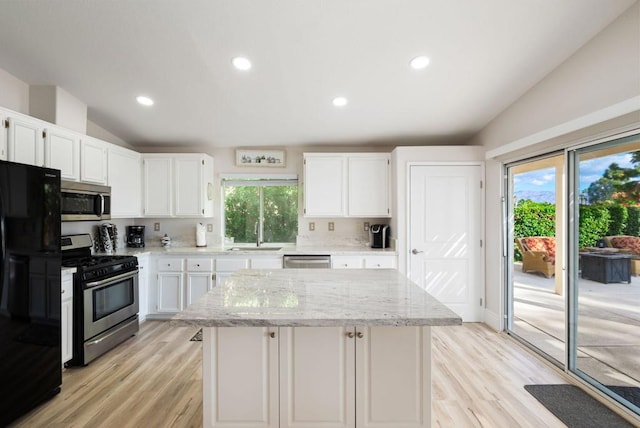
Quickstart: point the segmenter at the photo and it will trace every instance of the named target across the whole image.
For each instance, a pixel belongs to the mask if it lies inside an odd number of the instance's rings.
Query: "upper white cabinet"
[[[107,184],[107,148],[108,144],[100,140],[89,137],[85,137],[81,139],[80,160],[80,177],[81,181],[91,183],[105,185]]]
[[[109,145],[107,150],[108,162],[108,184],[111,188],[112,199],[111,202],[111,214],[112,218],[124,218],[139,217],[141,212],[141,155],[137,152],[113,145]]]
[[[44,139],[43,135],[44,129],[43,122],[36,119],[16,117],[8,117],[8,160],[14,162],[38,166],[44,166]]]
[[[61,172],[61,178],[66,180],[77,181],[80,179],[80,142],[78,134],[61,128],[52,126],[45,129],[44,150],[45,166],[50,168],[59,169]]]
[[[8,127],[8,123],[5,115],[0,112],[0,127],[2,128],[0,132],[0,160],[7,160],[7,135],[6,128]]]
[[[143,154],[143,182],[144,193],[143,214],[147,217],[213,217],[213,184],[213,158],[205,154]]]
[[[304,154],[304,214],[308,217],[338,217],[346,215],[346,194],[345,190],[346,176],[346,159],[340,155],[310,154]]]
[[[386,153],[304,153],[304,216],[309,217],[387,217],[391,216],[390,207],[390,155]]]

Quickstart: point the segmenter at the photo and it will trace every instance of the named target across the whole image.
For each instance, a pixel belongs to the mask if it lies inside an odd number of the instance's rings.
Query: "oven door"
[[[84,306],[84,340],[86,341],[137,314],[139,309],[138,270],[136,270],[102,280],[86,284],[83,292]]]

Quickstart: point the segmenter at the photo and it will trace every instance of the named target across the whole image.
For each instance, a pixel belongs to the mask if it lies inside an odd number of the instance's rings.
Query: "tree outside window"
[[[245,180],[231,180],[223,182],[225,215],[225,237],[234,239],[234,243],[256,243],[259,237],[260,241],[266,243],[295,243],[298,230],[298,191],[297,180],[260,180],[249,179]]]

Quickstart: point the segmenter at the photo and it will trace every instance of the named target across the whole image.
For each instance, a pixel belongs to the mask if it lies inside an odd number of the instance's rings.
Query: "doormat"
[[[190,341],[194,341],[201,342],[202,340],[202,329],[200,329],[190,340]]]
[[[633,426],[601,403],[576,386],[567,384],[559,384],[557,385],[525,385],[524,388],[569,428],[633,428]]]

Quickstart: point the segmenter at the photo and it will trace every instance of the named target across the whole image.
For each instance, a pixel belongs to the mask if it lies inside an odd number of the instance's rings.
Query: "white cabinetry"
[[[103,185],[107,185],[107,147],[108,143],[88,136],[81,139],[80,148],[80,181]]]
[[[250,265],[251,269],[283,269],[283,256],[257,256],[250,259]]]
[[[304,154],[304,214],[308,217],[341,217],[346,215],[346,195],[345,191],[346,171],[346,158],[339,155],[315,155]]]
[[[0,129],[1,127],[0,134],[0,160],[7,160],[7,132],[8,122],[5,115],[0,112]]]
[[[140,321],[145,320],[149,311],[149,274],[150,268],[148,255],[137,255],[139,272],[138,276],[139,294],[139,311],[138,315]]]
[[[397,255],[378,255],[356,256],[347,256],[341,255],[339,256],[332,256],[332,269],[348,269],[369,268],[367,269],[384,268],[393,269],[397,268]]]
[[[215,263],[215,273],[216,285],[221,285],[225,278],[232,274],[235,270],[245,269],[249,268],[250,264],[250,259],[246,257],[240,256],[233,257],[224,257],[216,258]]]
[[[144,154],[143,158],[144,216],[149,217],[211,217],[213,213],[213,184],[213,158],[204,154]]]
[[[386,153],[304,153],[304,216],[309,217],[387,217],[391,216],[390,207],[390,155]]]
[[[38,120],[25,117],[26,118],[8,117],[8,160],[14,162],[38,166],[44,166],[44,140],[43,136],[44,128],[43,122]]]
[[[62,128],[53,127],[47,127],[44,131],[45,138],[44,143],[44,148],[45,166],[50,168],[59,169],[61,172],[61,178],[65,180],[78,181],[80,178],[80,141],[78,135]]]
[[[108,184],[111,188],[112,199],[111,202],[111,214],[112,218],[126,218],[139,217],[141,209],[141,156],[139,153],[113,145],[109,145],[107,150],[108,168]]]
[[[204,427],[227,428],[245,426],[259,427],[314,428],[333,427],[422,428],[430,426],[431,385],[430,372],[430,327],[282,327],[278,329],[258,327],[204,328],[203,358],[204,400]]]
[[[62,272],[61,285],[61,345],[62,361],[63,365],[73,357],[73,270],[66,270]]]
[[[186,280],[186,304],[189,305],[212,289],[213,285],[213,258],[188,258],[186,262],[187,263]]]
[[[235,327],[231,328],[204,328],[203,355],[203,379],[213,380],[204,384],[203,399],[204,427],[233,428],[275,428],[279,427],[278,414],[278,347],[277,328],[247,327]]]
[[[157,302],[156,311],[159,313],[176,313],[183,310],[184,282],[183,273],[183,259],[179,258],[170,258],[164,257],[157,260]]]

